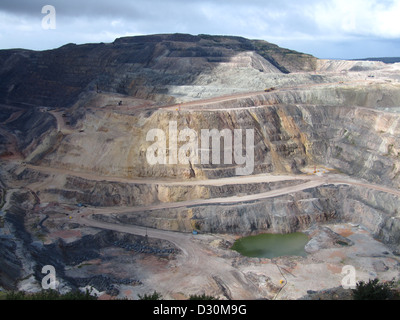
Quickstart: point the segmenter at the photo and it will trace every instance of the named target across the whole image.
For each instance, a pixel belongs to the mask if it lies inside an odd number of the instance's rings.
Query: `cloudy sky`
[[[21,48],[40,50],[55,48],[67,43],[112,42],[116,37],[146,34],[169,33],[177,33],[228,35],[243,36],[252,39],[262,39],[292,49],[311,54],[320,58],[350,59],[355,58],[400,56],[400,0],[245,0],[78,0],[0,0],[0,49]],[[55,19],[52,11],[42,10],[45,5],[51,5],[55,10]]]

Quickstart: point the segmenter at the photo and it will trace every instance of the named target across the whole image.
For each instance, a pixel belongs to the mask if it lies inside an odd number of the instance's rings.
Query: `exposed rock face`
[[[0,157],[4,157],[7,153],[14,156],[21,152],[23,156],[29,156],[40,144],[49,139],[49,137],[56,135],[56,132],[52,132],[56,127],[56,122],[53,116],[35,109],[33,108],[16,108],[2,105],[0,108],[0,113],[2,117],[2,128],[0,128],[0,137],[4,140],[3,151],[0,148]]]
[[[205,35],[194,36],[182,34],[119,38],[110,44],[93,44],[79,45],[69,44],[54,50],[38,52],[25,50],[4,50],[0,52],[0,76],[2,80],[0,87],[1,102],[11,104],[16,103],[33,104],[38,106],[65,107],[72,105],[85,90],[99,90],[127,94],[142,98],[153,98],[167,94],[170,86],[187,86],[194,85],[198,76],[209,72],[225,63],[229,66],[231,59],[239,59],[232,63],[239,66],[249,66],[258,72],[286,73],[296,71],[315,70],[316,61],[314,57],[282,48],[264,41],[253,41],[238,37],[209,36]],[[256,53],[246,54],[251,51]]]
[[[156,210],[119,214],[113,217],[106,215],[97,215],[96,219],[112,222],[146,226],[160,229],[189,232],[193,229],[197,229],[203,232],[246,234],[263,232],[278,233],[289,233],[306,230],[314,225],[339,222],[350,222],[362,225],[370,231],[374,236],[390,246],[395,250],[400,250],[400,220],[398,216],[399,198],[381,192],[368,190],[360,187],[340,186],[332,185],[305,190],[288,195],[252,202],[233,204],[198,206],[183,208]]]
[[[353,222],[366,228],[377,238],[400,252],[399,196],[395,196],[400,185],[400,85],[400,65],[388,66],[379,62],[318,60],[311,56],[281,48],[263,41],[254,41],[236,37],[176,34],[121,38],[110,44],[67,45],[55,50],[40,52],[21,50],[0,51],[0,129],[0,161],[5,164],[0,171],[0,206],[4,205],[0,219],[0,284],[8,288],[21,286],[14,280],[26,278],[25,286],[33,285],[30,279],[40,279],[42,265],[52,263],[64,271],[65,264],[75,267],[61,274],[69,287],[95,284],[105,290],[113,291],[112,283],[141,283],[137,278],[89,276],[80,274],[78,265],[90,259],[101,259],[101,249],[110,246],[163,256],[176,253],[174,246],[161,240],[149,243],[143,238],[83,227],[67,220],[71,213],[81,214],[76,204],[89,205],[94,219],[119,224],[128,224],[185,232],[195,229],[201,232],[243,234],[264,232],[289,233],[313,228],[315,236],[308,249],[312,251],[351,243],[319,225],[334,222]],[[146,135],[154,128],[165,134],[166,153],[169,157],[174,151],[171,122],[180,131],[190,129],[197,134],[198,146],[202,150],[200,135],[203,129],[231,132],[249,129],[254,133],[254,166],[249,174],[291,176],[281,180],[217,183],[220,178],[233,177],[243,164],[224,162],[225,140],[220,139],[220,164],[197,161],[182,163],[151,164],[146,154],[153,142]],[[311,179],[306,174],[316,165],[358,180],[354,184],[348,184],[330,179],[310,187],[243,202],[241,197],[294,187]],[[220,199],[237,196],[239,201],[224,202]],[[234,146],[227,146],[230,155],[235,156]],[[221,280],[214,278],[217,285],[225,288]],[[57,240],[60,233],[70,240]],[[180,139],[177,148],[188,142]],[[48,236],[46,244],[40,239],[44,235]],[[375,268],[385,271],[385,264]],[[244,138],[241,145],[247,151]]]
[[[24,221],[26,210],[32,209],[36,201],[31,193],[27,192],[13,192],[10,197],[12,202],[4,208],[6,213],[4,217],[3,231],[0,235],[0,283],[8,289],[16,289],[17,279],[25,278],[33,273],[33,258],[29,249],[31,242],[31,236],[25,229]]]
[[[7,290],[18,290],[37,291],[41,290],[42,268],[46,265],[53,265],[57,271],[57,278],[62,281],[59,290],[66,291],[90,284],[97,284],[96,288],[105,290],[111,287],[110,283],[130,284],[135,282],[140,283],[137,279],[127,279],[115,278],[105,275],[100,280],[98,276],[91,276],[84,278],[77,278],[69,271],[65,270],[65,266],[79,266],[82,262],[101,257],[100,249],[112,246],[140,253],[148,253],[163,257],[172,256],[180,251],[175,246],[168,242],[155,239],[148,239],[138,236],[121,234],[110,231],[97,231],[82,236],[78,239],[66,242],[62,239],[57,239],[52,243],[43,244],[38,238],[39,227],[46,229],[38,223],[35,231],[30,222],[34,213],[34,208],[38,203],[34,195],[30,192],[23,192],[14,190],[5,209],[4,224],[1,228],[0,239],[0,285]],[[60,227],[66,231],[77,228],[76,225],[64,225]]]
[[[400,222],[399,213],[400,199],[393,195],[382,192],[373,191],[360,187],[354,186],[350,188],[346,187],[341,188],[346,195],[346,201],[343,201],[343,212],[346,218],[347,219],[353,222],[364,226],[371,231],[373,235],[380,239],[384,242],[390,244],[399,251],[400,249]]]
[[[272,190],[278,187],[294,186],[300,183],[300,181],[292,180],[277,182],[242,184],[238,183],[236,184],[215,186],[203,184],[185,186],[165,184],[155,182],[151,184],[139,183],[128,183],[105,181],[93,181],[71,176],[67,176],[65,184],[55,188],[48,188],[41,190],[41,197],[46,197],[47,201],[57,201],[61,198],[64,203],[83,203],[92,206],[108,207],[115,206],[125,206],[129,207],[150,205],[161,203],[188,201],[194,199],[206,199],[224,197],[243,194],[255,194]]]
[[[67,117],[55,120],[54,115],[31,108],[26,111],[20,109],[2,108],[1,113],[8,130],[15,133],[20,151],[32,163],[81,171],[95,172],[103,175],[125,177],[215,178],[235,175],[232,165],[149,165],[146,159],[146,150],[152,144],[146,141],[146,134],[155,127],[168,134],[169,121],[177,121],[178,129],[190,128],[199,134],[202,129],[232,130],[249,128],[255,130],[254,173],[274,172],[295,173],[304,166],[320,163],[376,183],[399,186],[399,179],[397,159],[400,148],[397,144],[399,127],[396,114],[384,112],[388,107],[390,112],[400,105],[400,92],[397,85],[338,85],[304,88],[304,83],[314,84],[346,79],[347,75],[326,75],[344,70],[350,72],[355,79],[363,79],[368,73],[349,71],[356,66],[372,72],[381,70],[385,67],[379,62],[356,62],[320,61],[310,56],[283,49],[267,43],[231,37],[177,35],[149,36],[117,39],[113,44],[68,45],[49,52],[2,51],[4,86],[12,85],[2,97],[11,103],[17,97],[23,97],[26,109],[30,103],[41,106],[71,106],[80,93],[80,98]],[[192,100],[198,97],[221,95],[225,92],[261,90],[273,82],[303,86],[248,97],[197,105],[193,111],[187,106],[182,111],[170,110],[140,109],[127,112],[110,110],[96,91],[100,78],[104,80],[101,90],[124,93],[131,96],[149,98],[165,103],[176,97]],[[52,99],[58,99],[54,104],[45,102],[47,95],[43,90],[44,84],[51,80],[57,90],[50,92]],[[328,72],[320,75],[305,73],[285,74],[289,72],[312,70]],[[33,68],[28,75],[18,69],[23,64]],[[14,152],[6,148],[1,154],[6,155]],[[0,132],[0,139],[11,141]]]
[[[305,246],[305,251],[308,253],[312,253],[318,251],[322,249],[336,247],[345,246],[349,246],[353,245],[353,242],[347,238],[340,235],[336,233],[327,227],[317,227],[313,227],[306,231],[311,239]]]
[[[198,146],[200,147],[200,133],[202,129],[217,130],[254,129],[254,174],[263,173],[296,173],[300,168],[318,163],[371,182],[400,187],[398,158],[400,150],[399,140],[400,124],[396,113],[384,112],[383,108],[394,108],[400,104],[400,93],[396,86],[380,87],[370,87],[366,90],[362,87],[318,90],[310,91],[295,91],[290,94],[285,92],[261,95],[256,97],[227,103],[228,110],[206,110],[213,105],[191,111],[180,111],[158,110],[147,117],[145,111],[138,111],[131,115],[123,115],[106,111],[93,113],[89,110],[79,123],[85,128],[85,132],[73,132],[60,139],[54,138],[54,146],[35,156],[33,163],[52,166],[79,171],[94,171],[108,176],[157,178],[155,177],[183,178],[189,175],[192,169],[196,178],[215,178],[235,175],[234,166],[223,164],[222,154],[224,150],[221,141],[221,165],[204,165],[200,163],[191,165],[179,164],[152,165],[147,161],[146,152],[153,142],[146,141],[146,133],[155,128],[162,130],[168,138],[170,121],[176,121],[178,131],[189,128],[198,133]],[[178,148],[185,144],[180,142]]]
[[[340,219],[334,210],[329,204],[330,199],[323,198],[319,199],[314,197],[313,193],[319,190],[310,190],[312,191],[296,194],[294,196],[278,197],[268,200],[259,201],[254,203],[248,203],[220,205],[197,206],[189,208],[175,209],[129,214],[120,214],[115,218],[120,222],[130,224],[147,225],[162,229],[167,229],[185,231],[189,231],[195,228],[203,232],[220,233],[248,234],[254,232],[289,233],[304,230],[316,223],[323,223]],[[292,198],[303,198],[300,200],[296,200]]]

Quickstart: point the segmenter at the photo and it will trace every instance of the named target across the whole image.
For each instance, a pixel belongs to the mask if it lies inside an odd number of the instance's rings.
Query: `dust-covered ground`
[[[79,217],[75,207],[69,215],[65,214],[53,215],[41,224],[48,230],[43,235],[46,244],[62,239],[65,244],[70,244],[69,250],[71,258],[65,268],[65,276],[69,279],[75,279],[75,283],[82,288],[93,287],[101,299],[138,299],[140,295],[151,294],[155,291],[161,294],[164,299],[187,299],[192,295],[206,294],[221,299],[276,299],[280,300],[309,299],[317,298],[320,291],[337,288],[328,296],[333,299],[351,299],[351,290],[344,289],[358,281],[378,278],[384,281],[400,277],[400,257],[394,254],[386,245],[374,239],[366,229],[359,225],[342,223],[315,226],[305,231],[310,239],[305,248],[308,256],[288,256],[271,259],[245,257],[230,249],[238,236],[223,234],[194,234],[158,230],[140,227],[101,222],[84,217],[85,208],[79,210]],[[85,252],[82,248],[89,250],[85,261]],[[74,257],[74,251],[80,258]],[[95,236],[88,240],[88,235]]]
[[[199,76],[191,86],[165,86],[170,96],[158,93],[151,101],[147,92],[133,97],[116,93],[88,92],[71,109],[35,107],[31,110],[2,104],[0,136],[0,283],[3,287],[34,292],[42,289],[42,266],[54,265],[59,291],[90,288],[102,299],[138,299],[139,295],[160,293],[164,299],[187,299],[192,295],[206,294],[221,299],[349,299],[352,292],[342,286],[373,278],[391,280],[399,277],[400,268],[398,252],[373,237],[371,233],[398,247],[399,157],[400,153],[398,113],[400,66],[352,62],[319,61],[314,72],[277,75],[254,69],[251,63],[259,56],[240,54],[228,64],[222,64],[211,73],[217,78],[210,82],[210,76]],[[343,210],[344,216],[329,224],[324,220],[302,229],[309,237],[306,257],[247,258],[230,249],[239,235],[215,233],[186,233],[192,226],[191,216],[186,216],[187,228],[180,228],[175,212],[178,208],[254,201],[289,195],[327,184],[350,185],[367,191],[355,193],[357,200],[372,199],[371,203],[353,203]],[[243,120],[260,132],[258,175],[233,179],[228,168],[194,168],[197,179],[192,179],[190,167],[153,167],[143,160],[147,144],[145,133],[151,128],[167,129],[170,120],[178,118],[195,129],[212,126],[235,128]],[[157,229],[119,222],[110,218],[126,212],[142,214],[168,208],[172,214],[161,219],[154,214],[151,226],[161,226]],[[240,180],[243,184],[243,192],[226,191],[204,198],[204,187],[236,185]],[[351,215],[370,225],[344,223]],[[305,194],[304,203],[313,204],[318,194]],[[260,183],[270,183],[271,190],[254,188]],[[295,181],[290,187],[283,183],[278,188],[273,182]],[[110,219],[96,220],[94,213],[102,214]],[[331,166],[341,170],[332,179]],[[290,212],[277,210],[276,216],[287,216]],[[193,194],[180,186],[193,187]],[[80,206],[81,202],[89,202],[89,206]],[[332,144],[323,148],[328,139]],[[271,156],[264,158],[269,149]],[[212,211],[204,220],[216,213]]]

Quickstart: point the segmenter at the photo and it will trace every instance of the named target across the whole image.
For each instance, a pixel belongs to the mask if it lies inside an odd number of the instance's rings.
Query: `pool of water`
[[[298,232],[297,233],[285,234],[260,234],[260,235],[244,237],[237,240],[235,242],[231,249],[236,251],[245,256],[251,257],[268,258],[272,258],[282,256],[307,256],[304,248],[309,240],[308,235]]]

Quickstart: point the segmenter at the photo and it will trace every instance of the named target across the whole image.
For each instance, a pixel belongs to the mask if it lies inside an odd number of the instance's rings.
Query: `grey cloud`
[[[104,41],[113,41],[112,37],[141,34],[181,32],[195,34],[201,33],[235,35],[267,40],[293,49],[314,54],[318,56],[335,56],[334,50],[335,44],[349,43],[350,39],[356,39],[361,54],[363,45],[371,52],[376,52],[374,46],[367,43],[376,43],[376,40],[361,38],[358,33],[340,30],[340,17],[337,12],[330,12],[341,0],[324,1],[322,5],[320,0],[247,0],[113,0],[72,0],[68,1],[54,0],[0,0],[0,13],[13,17],[14,22],[19,16],[24,17],[25,28],[30,22],[35,30],[30,32],[4,24],[0,30],[0,47],[5,48],[35,41],[43,48],[51,41],[47,46],[52,47],[70,42],[78,43]],[[57,29],[52,33],[44,33],[40,30],[41,8],[47,4],[55,6],[57,14]],[[327,22],[318,20],[317,8],[331,19]],[[389,8],[393,4],[393,0],[381,0],[380,5]],[[356,46],[348,46],[353,52],[357,51]],[[396,48],[387,42],[386,48]],[[376,3],[376,0],[368,0],[369,3]],[[359,0],[346,0],[351,3]],[[331,22],[338,25],[331,26]],[[346,48],[339,45],[338,48]]]
[[[111,16],[116,17],[130,17],[132,14],[145,17],[155,16],[167,19],[171,16],[190,19],[191,16],[200,16],[198,11],[203,6],[208,5],[223,8],[227,15],[232,15],[236,12],[240,12],[243,8],[252,8],[257,12],[268,12],[298,10],[309,6],[317,1],[303,1],[284,0],[276,1],[254,0],[242,1],[244,0],[220,0],[216,1],[206,0],[174,0],[170,1],[166,0],[136,0],[132,1],[126,0],[119,0],[115,1],[105,0],[72,0],[68,1],[60,0],[51,0],[47,1],[39,0],[2,0],[0,3],[0,11],[17,14],[22,14],[36,16],[44,5],[53,5],[59,13],[71,16],[88,16],[99,17],[103,16],[107,17]]]
[[[0,3],[0,11],[17,14],[22,14],[34,16],[41,12],[41,8],[45,5],[51,5],[55,7],[58,13],[77,17],[82,16],[103,17],[101,16],[107,17],[111,16],[116,17],[129,17],[137,12],[143,15],[150,15],[154,12],[160,11],[160,9],[171,8],[179,8],[183,5],[196,2],[180,0],[167,1],[157,0],[153,1],[143,0],[137,0],[133,1],[125,0],[110,1],[100,0],[72,0],[68,1],[60,0],[50,0],[46,1],[40,0],[27,0],[23,1],[19,0],[2,0]]]

